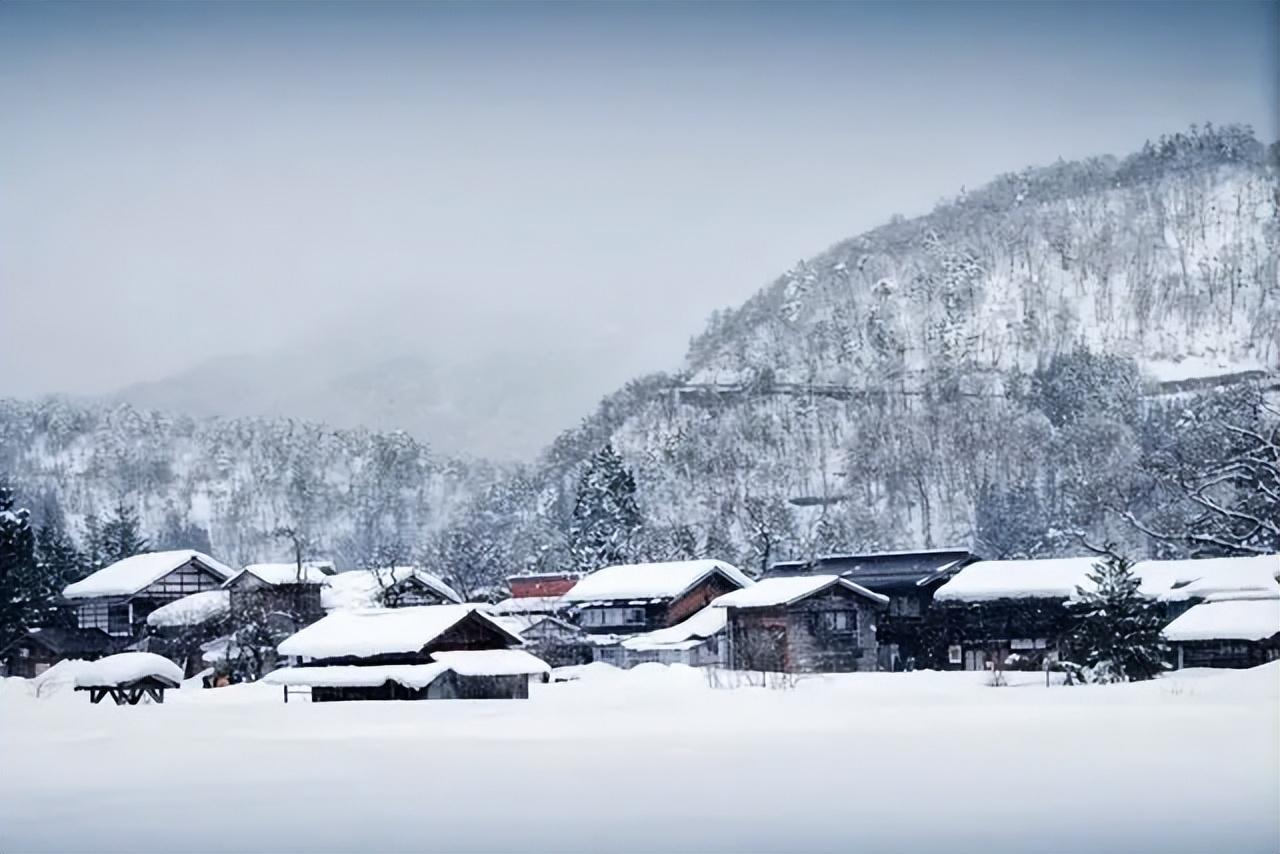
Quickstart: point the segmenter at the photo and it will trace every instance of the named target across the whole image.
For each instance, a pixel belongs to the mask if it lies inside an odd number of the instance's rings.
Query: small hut
[[[263,681],[283,686],[286,703],[291,689],[309,689],[312,701],[357,700],[478,699],[514,699],[527,697],[529,676],[549,673],[549,665],[520,648],[523,638],[474,606],[457,604],[353,611],[337,611],[286,639],[279,646],[279,654],[297,659],[297,665],[269,673]]]

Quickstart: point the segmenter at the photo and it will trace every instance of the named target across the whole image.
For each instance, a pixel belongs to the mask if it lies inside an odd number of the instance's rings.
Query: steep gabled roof
[[[96,572],[84,579],[68,586],[63,590],[63,596],[67,599],[113,596],[130,596],[139,592],[190,561],[194,561],[224,581],[234,575],[234,570],[209,556],[194,550],[178,550],[141,554],[119,561]]]
[[[710,577],[718,574],[737,587],[748,587],[754,582],[734,566],[718,560],[704,559],[687,561],[609,566],[592,573],[580,580],[563,598],[566,603],[577,603],[634,600],[662,600],[676,598]]]
[[[889,597],[874,592],[845,578],[834,575],[804,575],[800,576],[768,578],[761,580],[751,587],[726,594],[713,601],[712,606],[718,608],[759,608],[785,606],[807,598],[832,587],[839,586],[880,605],[888,605]]]

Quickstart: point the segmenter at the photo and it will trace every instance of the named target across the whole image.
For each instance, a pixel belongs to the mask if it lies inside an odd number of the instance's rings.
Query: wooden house
[[[942,549],[828,555],[805,561],[790,561],[772,565],[763,578],[790,577],[805,575],[838,575],[864,588],[889,597],[889,608],[877,621],[879,669],[896,670],[917,666],[936,666],[941,664],[926,635],[926,618],[936,590],[963,567],[978,559],[966,549],[948,548]]]
[[[549,673],[549,665],[519,647],[523,638],[474,606],[458,604],[334,612],[279,644],[279,653],[297,660],[296,665],[269,673],[263,681],[284,686],[286,702],[291,691],[308,690],[312,700],[514,699],[527,697],[529,677]]]
[[[751,585],[752,581],[735,567],[717,560],[694,560],[678,562],[609,566],[592,573],[577,582],[564,596],[564,601],[576,608],[575,622],[589,634],[638,634],[671,627],[696,613],[719,596]]]
[[[36,678],[58,662],[70,659],[95,660],[114,652],[120,647],[120,642],[98,628],[43,627],[30,629],[23,635],[0,650],[0,666],[4,675],[27,678]]]
[[[729,668],[790,673],[873,671],[878,669],[876,620],[889,606],[889,597],[873,592],[837,575],[805,575],[764,579],[751,587],[717,598],[713,606],[726,612]]]
[[[233,570],[205,554],[191,550],[181,550],[140,554],[115,563],[63,589],[63,597],[75,607],[78,627],[82,629],[99,629],[114,638],[131,640],[142,636],[148,614],[160,607],[190,594],[218,589],[234,574]]]
[[[1280,598],[1209,601],[1194,605],[1172,621],[1161,633],[1173,649],[1176,667],[1210,667],[1247,668],[1280,659]]]
[[[229,607],[232,615],[265,615],[270,614],[287,615],[292,621],[294,631],[319,619],[325,614],[322,605],[322,589],[328,579],[334,575],[333,564],[326,562],[305,562],[301,563],[269,563],[248,565],[223,585],[229,596]]]
[[[981,561],[969,564],[938,589],[935,626],[948,649],[947,662],[951,668],[977,670],[998,666],[1037,667],[1071,655],[1067,643],[1075,624],[1066,605],[1078,596],[1078,590],[1093,587],[1089,576],[1095,572],[1102,558],[1094,556],[1032,560]],[[1163,610],[1165,618],[1173,622],[1208,603],[1280,599],[1280,556],[1263,556],[1138,562],[1131,571],[1139,578],[1139,590]],[[1225,636],[1220,660],[1248,657],[1243,651],[1231,652],[1230,645],[1247,640]],[[1182,653],[1192,652],[1194,658],[1198,650],[1188,646]],[[1261,638],[1248,643],[1266,643]]]

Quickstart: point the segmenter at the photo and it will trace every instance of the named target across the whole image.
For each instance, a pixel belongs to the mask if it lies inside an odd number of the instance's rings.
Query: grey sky
[[[1276,138],[1276,5],[702,5],[111,5],[0,4],[0,394],[95,393],[182,370],[213,356],[291,346],[303,339],[376,352],[527,353],[564,347],[566,342],[612,343],[616,359],[584,366],[603,392],[638,370],[673,368],[710,309],[739,302],[799,259],[899,213],[919,213],[941,196],[1022,165],[1136,148],[1144,139],[1200,120],[1250,122],[1264,138]]]

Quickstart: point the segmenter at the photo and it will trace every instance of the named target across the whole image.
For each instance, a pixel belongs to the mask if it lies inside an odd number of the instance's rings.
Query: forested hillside
[[[608,400],[581,428],[562,437],[546,457],[569,502],[573,464],[603,442],[612,441],[635,471],[651,537],[723,546],[745,565],[834,550],[975,543],[987,551],[1052,553],[1080,548],[1074,532],[1133,539],[1114,508],[1131,506],[1145,513],[1171,504],[1152,494],[1151,467],[1177,440],[1193,444],[1224,418],[1256,424],[1262,381],[1247,382],[1228,395],[1170,394],[1195,376],[1267,374],[1280,362],[1280,263],[1275,146],[1268,152],[1246,128],[1198,129],[1154,142],[1125,160],[1103,158],[1008,174],[915,220],[891,223],[800,264],[739,308],[716,315],[692,345],[683,373],[639,382]]]
[[[0,401],[0,472],[6,473],[38,519],[48,511],[60,512],[71,532],[82,532],[89,517],[108,518],[121,503],[138,511],[142,530],[156,546],[193,547],[205,543],[227,561],[238,563],[287,554],[291,545],[275,532],[284,527],[300,531],[321,551],[349,565],[378,560],[406,559],[435,521],[446,519],[453,505],[493,477],[488,466],[435,458],[427,447],[404,434],[341,430],[282,419],[199,419],[142,412],[127,406],[83,406],[58,400],[36,402]]]
[[[1134,522],[1157,532],[1180,531],[1199,509],[1168,489],[1233,443],[1231,429],[1259,430],[1268,416],[1262,404],[1280,359],[1280,222],[1276,156],[1242,127],[1196,129],[1151,143],[1133,156],[1066,163],[1005,175],[916,219],[896,221],[804,261],[737,309],[719,312],[693,341],[681,371],[638,379],[608,398],[579,427],[560,436],[534,465],[511,469],[439,459],[406,435],[337,430],[280,419],[190,419],[55,401],[0,403],[0,465],[31,504],[53,499],[74,522],[123,502],[139,506],[148,532],[203,528],[216,552],[231,562],[278,555],[284,547],[271,533],[283,526],[306,530],[315,550],[349,564],[412,555],[471,591],[522,567],[589,566],[593,555],[627,558],[715,555],[755,570],[774,560],[839,550],[974,545],[990,556],[1078,552],[1080,534],[1119,541],[1134,551],[1186,549],[1188,543],[1141,536]],[[625,515],[625,531],[603,531],[596,511]]]

